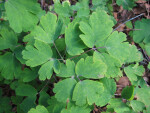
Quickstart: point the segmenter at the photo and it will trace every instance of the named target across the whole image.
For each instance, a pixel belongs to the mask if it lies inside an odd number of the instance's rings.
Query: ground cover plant
[[[143,0],[69,0],[6,0],[0,0],[0,113],[142,113],[150,113],[150,89],[149,85],[150,53],[150,20],[149,11],[150,6],[149,1]]]

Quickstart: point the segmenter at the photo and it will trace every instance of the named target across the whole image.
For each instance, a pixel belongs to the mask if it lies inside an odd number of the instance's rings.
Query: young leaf
[[[36,106],[36,108],[29,109],[31,110],[27,113],[49,113],[47,109],[43,106],[41,105],[37,105],[39,106]]]
[[[51,47],[47,44],[43,42],[39,41],[36,40],[34,45],[36,48],[32,47],[34,46],[29,45],[27,45],[25,50],[22,52],[23,56],[23,58],[27,60],[26,63],[28,66],[34,67],[42,64],[46,62],[51,59],[53,53],[52,52]]]
[[[129,65],[129,66],[124,68],[124,70],[126,74],[130,81],[137,81],[137,76],[143,76],[143,74],[145,70],[143,66],[138,66],[138,64],[134,65]]]
[[[5,6],[7,17],[9,21],[11,27],[15,32],[19,33],[23,31],[28,32],[26,31],[32,30],[34,26],[38,23],[40,13],[42,13],[42,11],[40,7],[40,4],[37,3],[37,0],[8,0],[5,4]]]
[[[62,77],[70,77],[75,76],[75,65],[74,61],[72,61],[68,59],[66,61],[66,65],[63,63],[61,63],[60,68],[60,73],[57,74],[57,76]]]
[[[88,103],[90,105],[91,105],[97,101],[97,97],[98,99],[99,97],[102,93],[104,91],[104,87],[103,87],[102,83],[95,81],[89,80],[86,80],[78,82],[76,86],[75,87],[75,88],[73,92],[73,96],[72,100],[75,101],[76,101],[76,105],[81,106],[82,106]]]
[[[36,26],[35,29],[30,33],[33,33],[34,38],[43,42],[48,43],[52,43],[57,39],[60,34],[62,27],[62,23],[59,19],[57,22],[57,16],[49,12],[44,16],[42,16],[40,22],[40,26]]]
[[[70,102],[71,100],[74,88],[76,84],[77,83],[75,79],[69,78],[64,80],[63,80],[59,82],[56,84],[55,85],[53,91],[55,94],[56,92],[55,97],[57,100],[57,101],[65,103],[69,100]]]
[[[121,70],[120,69],[121,65],[119,61],[111,56],[109,54],[105,53],[94,52],[94,53],[93,57],[95,62],[98,60],[100,60],[104,62],[107,67],[107,70],[105,74],[106,77],[114,77],[112,78],[119,76],[117,75],[121,76],[122,74]]]
[[[94,62],[93,57],[89,57],[89,56],[84,60],[83,58],[79,60],[76,66],[76,69],[75,69],[77,76],[81,76],[87,78],[89,78],[98,79],[103,77],[106,71],[107,67],[103,62],[99,60],[100,61],[95,61]]]
[[[89,23],[82,22],[80,23],[80,27],[79,27],[84,34],[80,35],[81,38],[86,45],[91,48],[95,46],[94,45],[98,42],[101,42],[102,41],[108,37],[112,31],[112,28],[114,25],[113,21],[112,21],[105,11],[101,10],[96,10],[96,12],[93,12],[91,16],[90,15]]]
[[[79,36],[81,33],[80,29],[79,28],[79,24],[77,22],[73,22],[69,24],[68,27],[65,32],[65,42],[67,47],[67,51],[71,56],[72,54],[72,56],[81,54],[81,53],[85,51],[83,50],[85,47],[84,43],[82,41]]]
[[[16,91],[16,95],[21,96],[30,96],[28,97],[36,96],[37,92],[35,88],[28,84],[22,84],[18,86],[15,91]]]
[[[4,28],[0,30],[0,50],[11,48],[16,46],[17,45],[17,41],[18,41],[17,37],[14,32],[8,29]]]
[[[122,90],[121,95],[124,99],[131,100],[135,99],[134,98],[134,86],[130,86],[129,88],[128,86],[126,87]]]

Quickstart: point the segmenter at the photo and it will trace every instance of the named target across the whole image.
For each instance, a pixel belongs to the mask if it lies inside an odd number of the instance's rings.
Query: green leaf
[[[10,101],[11,101],[9,97],[0,97],[0,113],[10,113],[12,108],[11,103],[10,105]]]
[[[76,101],[76,105],[81,106],[82,106],[88,103],[90,105],[91,105],[97,101],[97,99],[102,93],[104,89],[102,83],[95,81],[89,80],[86,80],[78,82],[76,86],[75,87],[73,94],[73,96],[72,100],[75,101]]]
[[[25,68],[20,74],[21,76],[21,80],[22,78],[23,82],[29,82],[35,79],[35,77],[36,79],[38,75],[37,70],[38,69],[33,69],[35,68],[31,69]]]
[[[26,31],[32,30],[34,26],[38,23],[39,19],[40,13],[42,13],[42,11],[40,7],[40,4],[37,3],[37,0],[8,0],[5,4],[6,11],[7,17],[8,21],[9,19],[10,26],[15,32],[19,33],[23,31],[28,32]]]
[[[49,113],[47,109],[43,106],[41,105],[37,105],[39,106],[36,106],[36,108],[29,109],[31,110],[27,113]]]
[[[133,31],[133,38],[136,43],[144,42],[145,43],[150,43],[150,33],[148,28],[149,28],[150,23],[150,19],[143,19],[139,21],[136,21],[135,24],[135,28],[133,29],[138,29],[138,30]]]
[[[17,78],[18,73],[21,69],[21,64],[18,62],[13,53],[9,52],[5,53],[4,55],[0,55],[0,71],[2,76],[6,79],[13,80],[15,78]]]
[[[67,51],[70,55],[75,56],[73,55],[78,55],[84,52],[84,50],[83,50],[85,47],[84,43],[82,41],[79,36],[82,32],[81,32],[79,28],[79,24],[77,22],[73,22],[69,24],[68,27],[67,29],[66,27],[65,36],[65,42],[67,47]]]
[[[55,97],[57,100],[57,101],[65,103],[69,100],[70,102],[71,100],[74,88],[76,84],[77,83],[75,79],[69,78],[64,80],[63,80],[54,85],[53,93],[54,92],[55,94],[56,92]]]
[[[91,109],[83,107],[75,106],[72,107],[68,109],[64,109],[60,112],[63,113],[90,113]]]
[[[66,103],[64,103],[58,102],[54,96],[52,96],[48,101],[49,106],[47,108],[50,113],[60,113],[62,110],[63,109],[66,107]]]
[[[103,85],[104,86],[104,90],[102,94],[101,93],[100,97],[95,100],[97,100],[95,104],[99,106],[105,106],[111,99],[114,95],[116,91],[116,84],[114,80],[115,79],[111,79],[104,77],[106,78],[102,78],[100,81]]]
[[[22,103],[20,104],[20,108],[26,113],[32,108],[36,107],[35,100],[36,102],[36,96],[32,97],[34,96],[30,97],[28,97],[24,99]]]
[[[28,84],[22,84],[18,86],[15,91],[16,91],[16,95],[21,96],[30,96],[28,97],[36,96],[37,92],[37,90],[35,88]]]
[[[148,106],[146,107],[150,106],[150,102],[149,104],[150,100],[150,95],[149,97],[150,93],[150,88],[148,87],[143,87],[145,88],[140,88],[138,89],[136,94],[137,98],[137,100],[142,102],[146,105],[144,106]]]
[[[135,5],[136,7],[135,1],[138,1],[136,0],[118,0],[116,1],[117,5],[120,5],[118,6],[122,5],[124,9],[129,10],[131,10]]]
[[[143,76],[143,74],[145,70],[143,66],[141,65],[142,66],[138,66],[138,64],[134,65],[129,65],[129,66],[124,68],[124,70],[126,74],[130,81],[137,81],[137,76]]]
[[[128,50],[129,46],[130,45],[126,42],[123,41],[126,41],[126,36],[125,34],[121,32],[119,33],[116,31],[112,33],[109,37],[105,44],[105,46],[109,54],[113,57],[119,60],[121,62],[119,63],[124,63],[127,58],[128,58],[129,54],[129,48]]]
[[[71,9],[77,12],[76,18],[80,18],[89,17],[90,12],[89,5],[89,0],[79,0],[79,2],[78,2],[74,5],[71,6]]]
[[[107,67],[103,62],[99,60],[100,61],[95,61],[94,62],[93,57],[89,57],[89,56],[84,60],[83,58],[79,60],[76,66],[76,70],[75,68],[77,76],[81,76],[87,78],[89,78],[98,79],[103,77],[106,71]]]
[[[130,103],[133,110],[137,112],[142,112],[145,107],[145,105],[141,102],[136,100],[132,100]]]
[[[61,63],[60,68],[60,73],[57,74],[57,76],[62,77],[71,77],[75,76],[75,65],[74,61],[72,61],[68,59],[66,61],[66,65],[63,63]]]
[[[125,99],[129,100],[133,100],[134,98],[134,86],[128,86],[124,88],[123,89],[121,93],[121,96]]]
[[[49,61],[47,62],[41,66],[41,67],[38,73],[39,73],[39,78],[40,80],[44,80],[47,79],[45,78],[50,79],[53,73],[53,66],[54,62],[53,61]]]
[[[62,4],[56,0],[54,0],[54,11],[60,16],[66,17],[70,17],[71,15],[71,9],[69,1],[63,1]]]
[[[57,39],[60,34],[62,27],[62,22],[59,20],[57,20],[57,16],[56,15],[49,12],[44,16],[42,16],[40,22],[40,26],[36,26],[32,32],[30,33],[33,33],[34,38],[37,40],[39,40],[46,43],[52,43]]]
[[[17,45],[17,41],[18,41],[17,37],[14,32],[8,29],[4,28],[0,30],[0,50],[11,48],[16,46]]]
[[[119,76],[117,75],[121,76],[122,74],[121,70],[120,69],[121,65],[122,66],[118,60],[109,55],[110,54],[104,53],[94,52],[94,55],[93,56],[95,61],[98,60],[100,60],[104,62],[107,67],[107,70],[105,74],[106,77],[114,77],[112,78]]]
[[[140,51],[138,51],[137,47],[134,45],[130,45],[128,46],[130,47],[125,49],[129,49],[129,53],[128,58],[124,61],[128,63],[133,62],[139,62],[143,60],[143,57]]]
[[[105,11],[101,10],[96,10],[96,12],[93,12],[91,16],[90,15],[89,23],[82,22],[80,23],[80,27],[81,31],[85,34],[80,35],[81,38],[86,45],[91,48],[95,46],[94,45],[98,42],[100,42],[107,38],[109,36],[113,29],[112,28],[114,24],[112,20],[110,18]]]
[[[112,108],[112,110],[113,108],[116,113],[120,113],[129,112],[130,110],[130,108],[124,103],[123,103],[121,99],[116,99],[118,98],[114,99],[116,98],[112,99],[111,100],[109,103],[110,105],[107,106],[108,109]]]
[[[51,47],[47,44],[43,42],[39,41],[36,40],[34,45],[36,48],[32,47],[34,46],[29,45],[27,45],[25,50],[22,52],[23,56],[23,58],[27,60],[26,63],[28,66],[34,67],[42,64],[46,62],[51,59],[53,53],[52,52]]]
[[[45,91],[41,91],[43,92],[40,92],[39,103],[40,105],[44,105],[45,107],[48,106],[48,102],[46,101],[50,98],[49,93],[48,95]]]

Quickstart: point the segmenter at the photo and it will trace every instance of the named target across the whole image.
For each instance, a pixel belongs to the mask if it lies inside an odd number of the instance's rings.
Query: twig
[[[42,89],[36,94],[40,94],[40,92],[44,90],[44,88],[48,85],[49,81],[49,79],[46,84],[45,84],[43,88],[42,86]]]
[[[112,33],[122,26],[123,25],[129,21],[133,20],[145,14],[143,13],[141,14],[136,16],[124,22],[117,27],[112,31]]]

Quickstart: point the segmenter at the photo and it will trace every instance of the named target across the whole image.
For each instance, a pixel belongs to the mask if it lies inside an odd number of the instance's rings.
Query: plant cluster
[[[141,63],[145,59],[142,53],[138,48],[142,48],[150,56],[150,34],[149,30],[150,20],[148,19],[136,20],[134,28],[139,30],[131,31],[131,35],[135,43],[137,43],[140,47],[135,46],[128,41],[125,33],[116,31],[114,28],[116,21],[113,16],[112,11],[112,0],[92,0],[92,4],[89,5],[89,0],[81,0],[72,6],[68,0],[61,2],[58,0],[54,0],[54,5],[49,7],[49,11],[42,10],[37,0],[8,0],[6,1],[0,1],[0,70],[0,113],[14,113],[12,112],[22,113],[89,113],[93,110],[95,106],[102,107],[107,107],[106,111],[101,111],[108,113],[112,112],[121,113],[137,113],[141,112],[148,113],[150,112],[150,89],[147,85],[142,76],[145,71],[145,67]],[[127,76],[131,83],[131,85],[122,89],[121,97],[117,98],[115,94],[117,88],[116,81],[123,76]],[[122,5],[124,9],[131,10],[136,5],[134,0],[116,0],[117,5]],[[122,98],[127,101],[123,103]],[[13,110],[14,105],[16,110]]]

